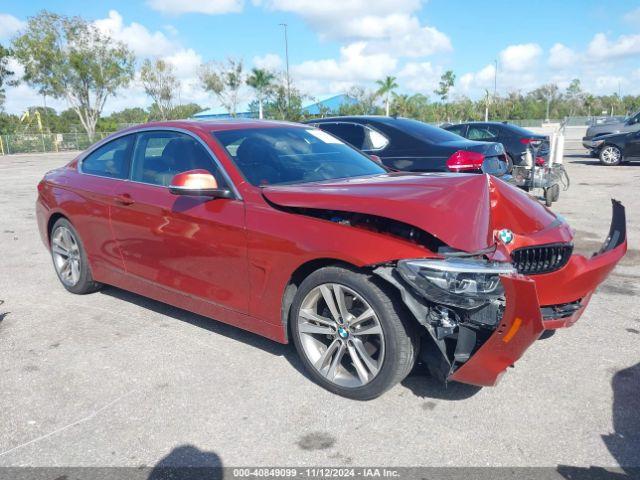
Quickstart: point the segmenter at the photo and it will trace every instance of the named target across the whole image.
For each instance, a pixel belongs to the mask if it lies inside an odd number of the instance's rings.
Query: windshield
[[[387,122],[391,126],[395,127],[412,136],[415,138],[426,140],[434,143],[438,143],[450,141],[459,141],[461,140],[460,136],[438,127],[435,127],[419,121],[405,118],[397,118]]]
[[[244,176],[250,183],[256,186],[304,183],[385,173],[387,171],[363,154],[355,150],[331,135],[316,128],[276,127],[219,131],[211,133],[224,147]]]

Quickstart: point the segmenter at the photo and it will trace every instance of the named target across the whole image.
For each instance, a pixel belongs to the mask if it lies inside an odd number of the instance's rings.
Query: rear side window
[[[365,132],[365,128],[361,125],[350,123],[322,123],[318,125],[320,129],[328,132],[334,135],[358,149],[363,149],[365,142],[366,135]]]
[[[195,139],[189,135],[178,132],[166,131],[152,131],[138,134],[134,147],[131,180],[161,186],[168,186],[175,175],[189,170],[200,169],[206,170],[213,174],[222,188],[224,184],[215,163],[204,147]]]
[[[376,151],[383,150],[388,145],[389,141],[385,136],[376,130],[365,126],[365,138],[362,149],[369,151]]]
[[[91,153],[82,161],[81,168],[83,173],[119,179],[125,179],[128,177],[130,152],[133,139],[133,135],[128,135],[111,141],[100,147]]]
[[[492,141],[496,139],[496,136],[491,130],[488,126],[484,126],[470,125],[468,131],[467,138],[471,140],[486,141]]]
[[[466,127],[465,125],[452,125],[454,126],[450,126],[446,127],[446,130],[461,136],[464,136],[464,131]]]

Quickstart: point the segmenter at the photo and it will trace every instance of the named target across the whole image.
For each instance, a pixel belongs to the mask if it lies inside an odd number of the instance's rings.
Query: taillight
[[[541,144],[542,141],[540,139],[532,138],[521,138],[519,139],[520,143],[527,145],[529,144],[536,145],[536,146]]]
[[[543,157],[537,156],[535,162],[536,165],[539,166],[544,166],[545,164],[545,160]]]
[[[480,170],[484,161],[484,156],[482,153],[464,150],[460,150],[452,154],[446,162],[446,165],[449,170],[455,172]]]

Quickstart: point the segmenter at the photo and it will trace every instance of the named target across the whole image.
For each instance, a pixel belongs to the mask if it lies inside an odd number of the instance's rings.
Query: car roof
[[[201,120],[190,119],[166,121],[160,121],[150,122],[129,127],[126,131],[133,132],[144,129],[157,128],[176,128],[193,131],[219,131],[243,129],[271,128],[280,127],[298,127],[303,128],[306,126],[297,123],[282,121],[247,119],[237,119],[229,118],[216,120],[211,119]]]
[[[315,123],[338,122],[352,121],[353,122],[372,122],[387,123],[392,124],[394,121],[404,117],[390,117],[382,115],[352,115],[348,116],[336,116],[319,118],[305,121],[305,123]]]

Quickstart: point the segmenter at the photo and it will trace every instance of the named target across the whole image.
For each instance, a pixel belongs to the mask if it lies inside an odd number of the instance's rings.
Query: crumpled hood
[[[394,219],[417,227],[435,236],[453,248],[470,252],[486,248],[494,244],[495,230],[508,228],[516,234],[527,236],[543,230],[556,220],[555,215],[521,190],[487,174],[421,174],[400,172],[368,177],[361,177],[287,186],[269,186],[261,188],[263,195],[270,202],[281,207],[319,209],[361,213]]]

